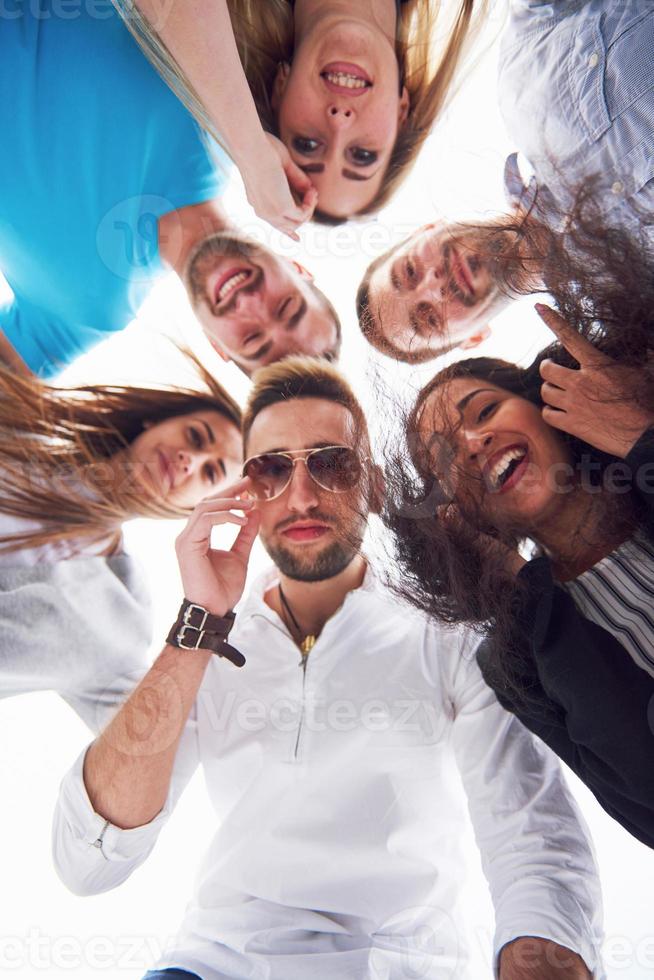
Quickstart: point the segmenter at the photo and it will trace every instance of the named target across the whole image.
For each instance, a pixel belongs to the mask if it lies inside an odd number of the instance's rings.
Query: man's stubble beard
[[[324,549],[317,557],[310,562],[295,554],[282,546],[275,547],[264,542],[264,546],[270,557],[280,572],[290,579],[303,582],[316,582],[323,581],[336,577],[348,567],[358,552],[346,543],[339,541],[335,541]]]
[[[280,543],[274,543],[261,536],[262,544],[279,571],[290,579],[305,582],[315,582],[324,581],[335,577],[345,570],[360,552],[367,525],[367,516],[363,512],[347,520],[347,528],[334,528],[336,538],[316,555],[306,557],[303,551],[296,552]]]

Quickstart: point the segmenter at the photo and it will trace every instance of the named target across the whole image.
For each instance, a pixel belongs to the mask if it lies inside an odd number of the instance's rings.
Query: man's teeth
[[[354,89],[360,89],[368,87],[368,83],[366,80],[356,76],[340,72],[336,73],[330,72],[326,72],[323,77],[331,83],[344,87]]]
[[[218,299],[221,300],[231,293],[236,287],[247,280],[249,276],[249,272],[239,272],[227,280],[221,287],[218,293]]]
[[[526,457],[527,453],[526,449],[519,448],[515,447],[506,451],[495,464],[490,473],[490,480],[492,485],[496,488],[502,486],[508,477],[509,473],[513,463],[521,461]]]

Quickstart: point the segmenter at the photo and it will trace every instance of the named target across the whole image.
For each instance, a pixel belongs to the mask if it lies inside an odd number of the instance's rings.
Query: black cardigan
[[[521,616],[521,635],[525,640],[524,658],[515,677],[526,697],[513,696],[499,678],[493,664],[492,636],[482,642],[476,656],[487,683],[493,688],[501,704],[557,753],[590,789],[604,809],[637,839],[654,849],[654,678],[637,666],[621,643],[610,633],[583,617],[569,594],[554,582],[548,558],[538,558],[525,565],[519,577],[527,586],[527,601]],[[654,510],[654,429],[649,430],[640,438],[625,460],[632,473],[633,484],[650,510]],[[645,467],[649,467],[650,491],[645,485]]]

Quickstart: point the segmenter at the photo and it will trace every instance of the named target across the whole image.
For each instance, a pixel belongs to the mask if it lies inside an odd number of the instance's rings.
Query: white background
[[[46,975],[53,980],[96,977],[108,980],[137,980],[156,960],[159,950],[176,928],[192,888],[194,872],[214,830],[214,822],[200,774],[194,779],[147,864],[116,892],[83,900],[70,895],[57,880],[50,860],[50,821],[60,778],[90,738],[82,723],[55,694],[40,694],[0,702],[0,881],[0,975],[25,980]],[[377,222],[351,225],[344,229],[306,228],[301,247],[273,236],[251,216],[237,178],[230,187],[227,205],[247,229],[306,264],[339,309],[344,325],[343,366],[363,401],[370,406],[373,380],[377,391],[380,374],[405,395],[433,370],[428,366],[417,371],[372,358],[359,336],[354,314],[354,293],[367,262],[410,230],[439,216],[481,216],[503,208],[502,167],[509,146],[494,101],[494,52],[487,49],[427,145],[407,186]],[[605,961],[609,980],[645,980],[654,976],[654,854],[638,843],[602,812],[585,788],[571,776],[571,784],[594,836],[605,891],[606,927]],[[193,345],[235,395],[242,399],[248,387],[239,372],[218,360],[198,332],[179,283],[172,276],[159,283],[135,324],[76,363],[64,376],[65,382],[188,380],[184,366],[159,338],[160,332],[183,337]],[[128,545],[147,567],[155,602],[155,656],[181,597],[172,544],[180,525],[137,521],[127,528]],[[494,321],[494,337],[482,351],[527,362],[549,337],[527,301],[519,301]],[[491,977],[488,960],[493,914],[474,846],[470,843],[469,916],[480,978]],[[259,549],[252,564],[256,573],[266,558]]]

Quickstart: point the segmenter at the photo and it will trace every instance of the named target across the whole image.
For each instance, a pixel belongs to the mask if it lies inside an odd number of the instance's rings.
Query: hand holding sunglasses
[[[344,493],[354,488],[361,479],[362,467],[358,454],[353,448],[346,446],[328,446],[307,450],[293,450],[260,454],[249,458],[245,463],[243,469],[243,476],[250,479],[249,493],[260,501],[272,501],[282,495],[291,482],[295,466],[299,463],[305,465],[310,477],[321,489],[336,493]]]

